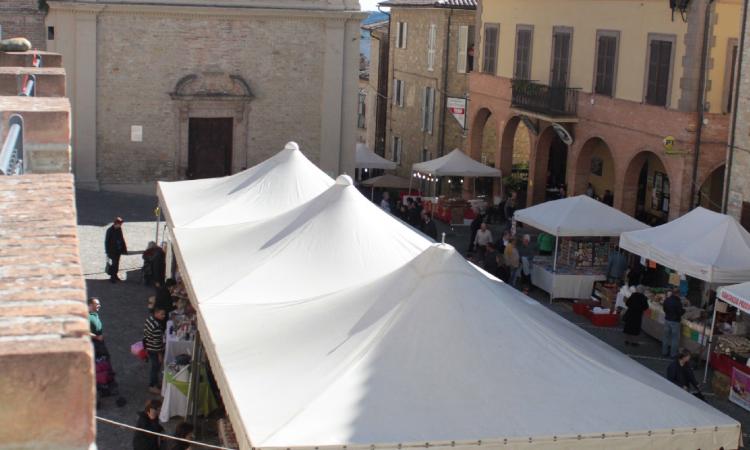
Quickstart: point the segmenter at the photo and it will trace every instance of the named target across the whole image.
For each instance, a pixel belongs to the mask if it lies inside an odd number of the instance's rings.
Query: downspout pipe
[[[705,117],[705,109],[704,105],[705,101],[706,77],[707,59],[709,39],[709,35],[711,24],[711,8],[714,0],[709,0],[706,6],[701,54],[700,72],[699,81],[699,90],[697,104],[698,120],[694,150],[692,177],[690,196],[690,210],[694,209],[698,203],[695,198],[696,192],[696,185],[698,181],[698,167],[700,155],[703,126]]]
[[[453,10],[451,8],[448,17],[446,48],[444,55],[442,93],[442,106],[440,114],[441,133],[440,134],[438,146],[439,157],[441,157],[445,154],[446,116],[448,92],[448,81],[450,57],[451,45],[451,33]]]
[[[744,0],[742,22],[740,39],[738,53],[736,60],[736,70],[735,85],[733,91],[734,98],[732,100],[732,122],[731,129],[727,151],[727,163],[725,168],[725,172],[722,201],[722,213],[726,214],[728,210],[728,201],[735,147],[740,91],[742,75],[742,56],[744,53],[747,25],[749,0]]]

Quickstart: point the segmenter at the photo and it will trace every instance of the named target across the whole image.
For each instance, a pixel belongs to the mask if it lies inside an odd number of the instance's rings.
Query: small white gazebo
[[[457,148],[441,157],[428,161],[412,164],[412,170],[413,174],[412,179],[415,177],[432,181],[437,181],[437,177],[448,176],[473,177],[491,177],[498,178],[502,176],[502,172],[498,169],[486,165],[473,159]]]
[[[356,146],[355,167],[358,169],[372,169],[395,170],[398,165],[394,162],[386,159],[378,155],[369,149],[365,143],[358,143]]]

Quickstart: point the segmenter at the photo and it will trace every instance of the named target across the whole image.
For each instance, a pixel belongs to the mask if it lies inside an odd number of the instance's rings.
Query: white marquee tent
[[[454,176],[477,177],[502,177],[501,171],[483,164],[473,159],[457,148],[446,155],[429,161],[413,164],[412,169],[413,171],[435,176]]]
[[[174,182],[158,182],[158,193],[163,210],[169,224],[174,227],[187,227],[194,228],[257,221],[271,217],[290,209],[315,197],[334,184],[334,180],[323,172],[303,155],[296,143],[291,142],[286,145],[285,149],[269,159],[249,169],[228,177]]]
[[[359,169],[375,169],[392,170],[396,169],[397,164],[382,157],[367,148],[366,144],[362,143],[358,143],[356,146],[355,167]]]
[[[623,233],[620,242],[621,248],[651,260],[676,271],[707,282],[722,284],[740,283],[750,280],[750,235],[733,217],[713,212],[700,207],[681,217],[666,224],[646,230]]]
[[[730,304],[731,305],[736,307],[742,311],[750,314],[750,282],[728,286],[725,286],[719,289],[716,296],[721,300]]]
[[[340,448],[400,448],[413,447],[476,448],[480,438],[482,447],[537,449],[634,449],[737,448],[740,424],[506,285],[481,274],[450,246],[435,244],[413,260],[378,279],[322,295],[300,296],[281,305],[212,301],[200,305],[202,330],[222,391],[243,449],[333,446]]]
[[[368,200],[354,187],[349,176],[343,175],[337,179],[336,184],[315,198],[293,209],[268,220],[244,224],[203,228],[177,228],[173,230],[184,271],[189,273],[190,282],[199,302],[235,303],[288,301],[325,294],[380,276],[404,264],[429,246],[430,241],[402,224]]]
[[[555,236],[562,237],[616,237],[627,231],[642,230],[650,227],[624,213],[603,203],[584,195],[550,201],[517,211],[513,214],[516,220]]]

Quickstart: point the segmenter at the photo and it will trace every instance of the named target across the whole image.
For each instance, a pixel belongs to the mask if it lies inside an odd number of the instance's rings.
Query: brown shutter
[[[530,66],[532,31],[527,29],[520,29],[517,31],[516,46],[516,57],[514,78],[526,80],[530,79]]]
[[[485,40],[484,44],[483,65],[483,72],[487,73],[496,74],[497,45],[498,35],[498,30],[496,25],[486,25],[484,36]]]
[[[617,49],[617,38],[613,36],[600,36],[598,40],[597,63],[596,84],[595,91],[598,94],[613,96],[614,94],[615,61]]]
[[[653,105],[666,106],[667,102],[671,62],[672,42],[661,40],[652,40],[650,44],[650,52],[646,102]]]
[[[566,87],[568,83],[569,73],[570,41],[572,36],[567,32],[556,32],[553,36],[553,64],[551,78],[551,85],[558,87]]]

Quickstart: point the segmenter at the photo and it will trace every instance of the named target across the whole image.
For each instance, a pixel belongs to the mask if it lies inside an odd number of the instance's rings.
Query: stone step
[[[20,93],[27,75],[32,75],[36,76],[35,97],[66,97],[65,69],[61,68],[6,67],[0,67],[0,96],[14,96]]]
[[[29,51],[25,52],[0,52],[0,67],[33,67],[33,58],[35,53],[42,57],[42,67],[54,68],[55,67],[62,67],[62,56],[58,53],[39,51]]]

